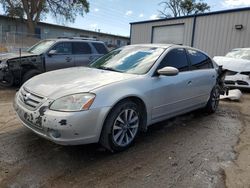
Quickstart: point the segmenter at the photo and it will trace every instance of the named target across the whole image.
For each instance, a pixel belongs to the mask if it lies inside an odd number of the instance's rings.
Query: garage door
[[[168,43],[179,44],[183,44],[184,34],[184,24],[180,24],[182,25],[175,25],[165,26],[161,26],[153,27],[153,35],[152,42],[155,43]]]

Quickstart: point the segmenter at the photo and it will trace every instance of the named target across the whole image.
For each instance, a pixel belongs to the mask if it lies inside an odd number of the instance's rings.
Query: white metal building
[[[233,48],[250,47],[250,6],[245,8],[241,8],[207,13],[180,17],[138,22],[131,23],[131,44],[150,43],[172,43],[190,46],[201,49],[206,52],[212,57],[216,55],[223,55]]]

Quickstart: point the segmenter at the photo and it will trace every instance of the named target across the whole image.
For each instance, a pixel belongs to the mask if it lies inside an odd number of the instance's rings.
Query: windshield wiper
[[[110,67],[100,66],[98,69],[106,70],[110,71],[119,72],[123,72]]]

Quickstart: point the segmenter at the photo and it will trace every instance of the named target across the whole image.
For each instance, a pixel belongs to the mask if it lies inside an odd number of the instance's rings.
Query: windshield
[[[135,74],[144,74],[148,72],[158,58],[163,52],[164,50],[163,48],[149,47],[127,46],[126,47],[117,49],[111,52],[100,58],[91,64],[90,67],[101,69],[109,70],[119,72]]]
[[[46,52],[55,42],[54,40],[46,40],[42,41],[36,44],[26,51],[29,51],[27,52],[38,54]]]
[[[244,49],[238,49],[240,50],[235,50],[230,52],[226,54],[226,57],[236,58],[241,59],[250,60],[250,50],[246,49],[248,50]]]

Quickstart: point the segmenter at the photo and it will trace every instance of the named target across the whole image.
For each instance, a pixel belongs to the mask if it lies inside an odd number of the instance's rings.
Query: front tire
[[[14,77],[11,73],[7,75],[6,75],[3,80],[0,81],[0,86],[5,87],[10,87],[14,85]]]
[[[21,84],[23,84],[31,78],[41,73],[39,71],[34,69],[35,70],[31,70],[25,73],[22,80]]]
[[[124,101],[115,106],[111,111],[108,116],[105,122],[102,132],[100,140],[100,142],[104,147],[113,152],[117,152],[125,150],[133,144],[138,133],[140,125],[142,121],[142,115],[137,104],[131,101]]]
[[[213,113],[216,112],[216,111],[218,107],[220,98],[220,94],[219,87],[216,85],[213,89],[210,95],[210,97],[206,107],[205,106],[205,110],[209,113]]]

